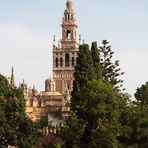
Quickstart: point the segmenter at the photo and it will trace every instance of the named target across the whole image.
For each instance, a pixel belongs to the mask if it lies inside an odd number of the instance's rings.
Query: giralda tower
[[[55,80],[56,86],[56,90],[61,93],[63,93],[63,91],[65,88],[66,87],[71,91],[72,91],[73,85],[74,75],[73,77],[74,71],[74,67],[76,64],[77,55],[78,51],[77,32],[77,26],[75,14],[73,7],[73,3],[72,0],[67,0],[66,7],[63,18],[61,28],[62,26],[62,38],[59,43],[57,48],[54,43],[53,46],[53,79]]]

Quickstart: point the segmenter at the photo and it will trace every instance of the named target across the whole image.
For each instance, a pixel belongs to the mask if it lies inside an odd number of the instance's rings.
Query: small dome
[[[55,83],[54,79],[49,79],[45,80],[45,90],[46,92],[50,92],[55,91]]]

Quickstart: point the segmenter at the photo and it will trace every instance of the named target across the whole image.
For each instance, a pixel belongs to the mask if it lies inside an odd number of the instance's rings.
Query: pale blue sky
[[[55,33],[57,40],[61,38],[61,23],[63,14],[65,7],[66,0],[0,0],[0,73],[9,76],[10,74],[12,64],[15,70],[15,76],[17,84],[24,78],[30,87],[31,87],[34,83],[39,90],[44,90],[44,81],[51,73],[52,63],[52,58],[51,54],[52,50],[52,38]],[[97,40],[99,44],[103,39],[107,39],[110,43],[114,52],[115,50],[115,58],[119,60],[121,69],[126,73],[123,77],[126,91],[133,95],[135,89],[148,80],[148,49],[147,45],[148,41],[148,0],[74,0],[74,8],[76,13],[78,26],[78,34],[81,34],[83,39],[88,43]]]

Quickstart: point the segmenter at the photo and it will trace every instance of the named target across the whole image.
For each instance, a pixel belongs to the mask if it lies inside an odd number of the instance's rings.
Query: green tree
[[[120,107],[126,102],[122,101],[124,100],[126,95],[120,92],[118,88],[119,83],[121,85],[122,81],[117,78],[124,73],[120,73],[118,61],[116,61],[113,64],[111,61],[113,54],[111,50],[110,46],[106,45],[109,43],[105,40],[103,42],[103,47],[98,50],[96,42],[92,43],[91,52],[89,49],[88,45],[84,44],[80,46],[80,50],[78,54],[77,63],[75,67],[75,71],[74,76],[75,78],[73,86],[72,97],[72,111],[77,116],[78,121],[82,121],[86,125],[82,127],[84,128],[80,134],[74,132],[73,133],[72,137],[77,137],[77,134],[79,138],[77,140],[80,144],[74,146],[83,148],[84,147],[96,148],[100,147],[111,148],[109,147],[115,148],[121,146],[117,138],[120,134],[120,129],[121,127],[119,121],[121,113]],[[69,135],[71,131],[74,131],[74,126],[70,119],[71,115],[64,125],[69,128],[65,128],[66,140],[70,144],[74,145],[74,144]],[[81,130],[81,126],[79,127]],[[70,127],[69,125],[70,122]]]
[[[148,104],[148,82],[146,82],[146,83],[142,85],[142,86],[137,88],[135,95],[136,100],[141,102],[143,104]]]
[[[100,61],[100,52],[97,46],[97,42],[93,42],[91,48],[91,55],[94,67],[94,70],[96,75],[96,79],[102,79],[102,73]]]
[[[98,80],[94,80],[89,82],[89,91],[87,92],[83,92],[81,97],[85,97],[85,105],[83,111],[84,116],[81,118],[87,123],[86,126],[84,136],[83,134],[84,139],[84,143],[88,142],[89,147],[94,147],[98,148],[98,142],[101,148],[109,145],[115,148],[117,144],[118,146],[117,136],[119,132],[120,126],[118,121],[119,117],[119,107],[120,103],[121,95],[116,88],[115,88],[109,83],[104,81]]]
[[[70,116],[68,120],[66,121],[64,129],[65,138],[69,145],[73,145],[77,141],[79,144],[76,146],[79,148],[79,147],[84,148],[82,147],[98,148],[98,143],[100,147],[104,147],[108,148],[112,147],[113,148],[119,145],[117,138],[117,137],[119,133],[120,125],[118,121],[119,117],[119,111],[120,101],[122,97],[121,93],[108,82],[107,82],[100,80],[93,80],[88,82],[87,87],[88,89],[84,91],[81,88],[81,93],[79,93],[80,100],[83,100],[80,105],[81,107],[76,109],[75,112],[75,116],[71,115]],[[81,120],[83,124],[78,124]]]
[[[112,85],[117,87],[118,88],[122,87],[122,84],[123,80],[120,80],[119,77],[120,76],[124,74],[124,72],[119,72],[122,70],[119,67],[119,61],[117,60],[114,62],[112,62],[112,58],[114,53],[113,51],[112,53],[111,46],[107,45],[110,43],[106,40],[103,40],[102,42],[102,46],[100,48],[101,65],[102,69],[102,74],[103,80],[110,82]]]
[[[125,147],[137,145],[139,147],[140,147],[144,148],[143,145],[147,145],[146,146],[145,148],[146,148],[148,145],[148,114],[147,116],[148,110],[148,106],[142,106],[137,102],[130,102],[128,106],[126,108],[122,114],[120,118],[120,122],[122,127],[121,129],[121,133],[119,137],[119,141],[125,145]]]
[[[86,44],[82,44],[84,45],[80,45],[79,50],[77,61],[77,63],[75,67],[75,71],[74,75],[75,79],[73,83],[73,87],[71,103],[72,110],[78,108],[76,107],[80,107],[80,102],[78,101],[82,101],[79,98],[79,93],[81,93],[81,89],[83,86],[83,89],[87,89],[87,84],[89,80],[95,79],[95,73],[93,65],[93,63],[91,55],[89,48],[90,47]]]
[[[81,143],[80,140],[82,136],[84,133],[84,131],[86,123],[81,119],[79,119],[77,115],[73,112],[71,112],[69,117],[68,119],[61,130],[62,136],[64,140],[65,138],[65,147],[70,148],[79,148]]]
[[[141,86],[142,87],[137,88],[135,95],[136,101],[129,101],[128,104],[126,104],[125,108],[122,110],[120,118],[120,122],[122,127],[120,136],[119,137],[119,141],[123,143],[125,146],[126,147],[130,146],[144,148],[148,147],[148,111],[147,96],[148,92],[147,88],[148,83],[146,82],[147,83]]]
[[[25,147],[32,148],[36,145],[35,144],[38,136],[38,126],[37,124],[32,122],[26,115],[25,112],[25,105],[23,93],[21,89],[13,88],[10,86],[6,78],[1,75],[0,76],[0,141],[1,145],[11,145],[18,146],[22,148],[27,148]]]

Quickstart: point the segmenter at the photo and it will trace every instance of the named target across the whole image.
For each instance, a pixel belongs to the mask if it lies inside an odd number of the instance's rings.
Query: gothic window
[[[67,52],[65,55],[65,67],[69,67],[69,54]]]
[[[72,57],[72,67],[74,67],[74,57]]]
[[[58,67],[58,58],[56,58],[56,67]]]
[[[72,35],[70,30],[67,30],[66,34],[67,40],[71,40]]]
[[[60,67],[63,67],[63,60],[64,59],[60,58]]]

